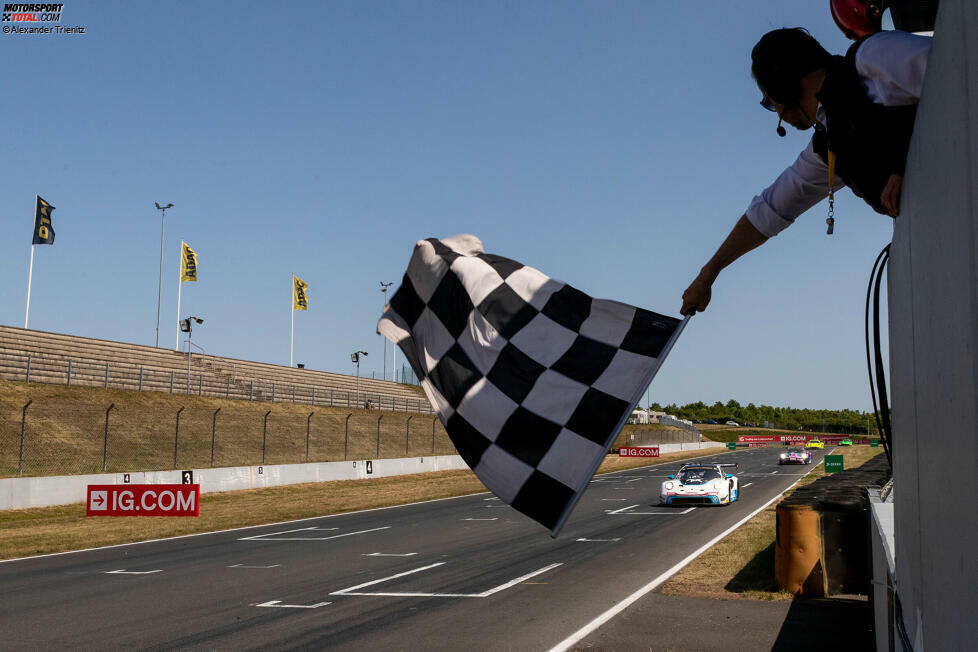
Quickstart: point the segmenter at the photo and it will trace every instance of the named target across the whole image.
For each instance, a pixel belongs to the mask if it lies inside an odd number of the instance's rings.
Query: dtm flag
[[[54,245],[55,233],[51,219],[51,214],[55,208],[43,199],[36,195],[35,219],[32,244],[43,244]]]
[[[487,487],[502,500],[546,527],[556,536],[686,322],[611,300],[596,299],[531,267],[498,255],[485,253],[478,237],[462,235],[442,240],[431,238],[417,243],[402,282],[379,322],[377,331],[400,346],[460,455]]]
[[[197,275],[197,265],[198,261],[196,252],[184,242],[182,244],[182,252],[181,273],[180,278],[181,282],[188,281],[196,282],[198,280]]]
[[[293,276],[294,286],[293,310],[307,310],[307,294],[308,284],[297,277]]]

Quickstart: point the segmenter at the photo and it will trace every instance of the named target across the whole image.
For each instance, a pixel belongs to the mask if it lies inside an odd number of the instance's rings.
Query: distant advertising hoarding
[[[89,485],[86,506],[86,516],[199,516],[200,484],[158,484],[124,485]]]
[[[619,453],[620,457],[648,457],[655,458],[659,457],[659,446],[651,446],[649,447],[623,447],[619,449]]]

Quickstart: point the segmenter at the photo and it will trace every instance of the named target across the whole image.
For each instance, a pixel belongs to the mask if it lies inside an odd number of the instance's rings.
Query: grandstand
[[[360,377],[358,390],[355,376],[229,358],[200,353],[191,354],[189,369],[187,354],[167,349],[0,325],[0,379],[33,382],[187,394],[248,400],[298,402],[321,406],[365,407],[406,412],[432,413],[426,397],[418,386]]]

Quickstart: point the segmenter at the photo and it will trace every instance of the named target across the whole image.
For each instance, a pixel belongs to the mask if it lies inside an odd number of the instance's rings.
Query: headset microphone
[[[780,115],[778,125],[776,130],[777,134],[781,137],[785,137],[786,136],[786,132],[785,128],[781,125],[783,119]]]

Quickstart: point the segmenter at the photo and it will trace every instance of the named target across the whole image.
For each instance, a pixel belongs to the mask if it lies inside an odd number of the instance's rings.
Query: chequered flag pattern
[[[524,264],[483,251],[481,242],[473,236],[463,235],[443,240],[429,239],[418,242],[401,285],[386,307],[377,331],[400,346],[460,455],[494,495],[550,529],[556,535],[658,368],[680,324],[679,320],[614,301],[595,299]]]

